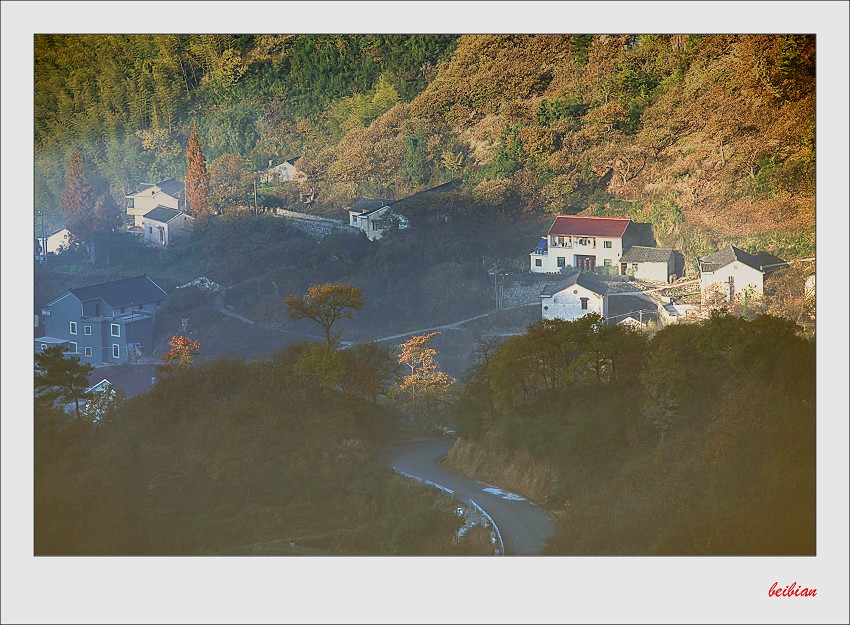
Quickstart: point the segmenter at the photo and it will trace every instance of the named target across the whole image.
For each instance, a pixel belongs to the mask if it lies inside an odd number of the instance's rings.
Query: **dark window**
[[[580,298],[581,304],[581,309],[583,310],[587,310],[588,308],[588,299],[590,298]]]
[[[612,261],[609,259],[605,259],[604,262],[604,266],[608,267],[612,266]]]
[[[85,356],[90,357],[92,356],[92,348],[90,347],[86,347],[85,346],[84,351]]]
[[[119,337],[120,335],[120,325],[118,324],[110,324],[111,328],[111,336],[115,337]]]
[[[69,322],[69,331],[71,335],[76,335],[77,333],[77,323],[73,321]]]
[[[73,342],[70,342],[70,347],[69,349],[70,353],[77,353],[78,347],[77,348],[77,343]]]
[[[557,266],[562,268],[566,266],[565,259],[565,257],[558,257],[557,260]]]
[[[152,227],[149,226],[149,233],[153,234],[152,233]]]
[[[89,325],[84,325],[84,334],[87,335],[91,335],[92,333],[92,327]]]
[[[120,348],[118,344],[113,344],[112,347],[113,354],[113,358],[119,359],[120,355]]]
[[[535,266],[538,267],[542,267],[542,259],[535,259]]]
[[[604,248],[611,249],[612,247],[612,242],[610,241],[604,241]]]

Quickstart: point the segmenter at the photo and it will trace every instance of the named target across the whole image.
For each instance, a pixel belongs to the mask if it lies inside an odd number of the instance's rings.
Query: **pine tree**
[[[196,126],[190,134],[187,152],[187,171],[185,187],[186,199],[190,211],[195,217],[211,214],[212,210],[209,197],[209,176]]]
[[[62,195],[61,206],[64,216],[66,226],[76,240],[83,242],[88,242],[95,225],[94,204],[94,193],[87,178],[83,167],[82,156],[81,152],[74,152],[71,156],[70,167]]]

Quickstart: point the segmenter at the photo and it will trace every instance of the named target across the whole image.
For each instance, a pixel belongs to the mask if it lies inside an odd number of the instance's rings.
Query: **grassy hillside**
[[[185,173],[184,152],[189,126],[197,122],[211,169],[223,185],[236,162],[248,173],[266,164],[268,159],[304,155],[299,165],[312,176],[307,185],[320,193],[315,210],[337,213],[356,195],[393,193],[398,197],[456,176],[482,201],[539,214],[558,212],[625,213],[654,224],[659,243],[682,246],[691,255],[730,241],[784,255],[809,254],[814,246],[815,94],[815,38],[804,36],[557,35],[403,36],[40,36],[36,38],[36,207],[56,213],[70,150],[82,149],[96,188],[118,195],[138,182]]]

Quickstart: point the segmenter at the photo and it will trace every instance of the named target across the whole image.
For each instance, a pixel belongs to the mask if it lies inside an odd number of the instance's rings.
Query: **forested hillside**
[[[562,521],[546,552],[568,555],[810,555],[815,553],[815,342],[800,336],[794,323],[767,315],[748,322],[739,317],[717,313],[704,323],[669,326],[650,338],[619,326],[603,325],[594,314],[572,321],[541,321],[497,348],[483,349],[477,366],[469,370],[459,408],[459,442],[449,456],[449,466],[546,502]]]
[[[215,185],[243,184],[269,160],[304,155],[298,165],[311,176],[306,184],[319,193],[314,210],[337,213],[356,195],[405,194],[457,177],[478,201],[520,213],[575,212],[622,214],[653,223],[659,243],[679,245],[691,256],[727,241],[793,256],[813,250],[815,191],[815,41],[809,36],[556,35],[270,36],[201,35],[115,36],[37,36],[35,43],[36,208],[56,213],[71,151],[81,148],[96,189],[118,196],[137,183],[185,174],[185,149],[190,127],[197,124]]]

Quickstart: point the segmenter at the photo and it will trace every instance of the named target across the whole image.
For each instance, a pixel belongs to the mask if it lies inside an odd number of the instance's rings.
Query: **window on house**
[[[542,267],[542,259],[535,259],[535,266],[538,267]]]
[[[120,337],[120,325],[118,324],[110,324],[111,328],[111,336],[116,337]]]
[[[603,243],[604,248],[609,249],[613,248],[612,247],[612,241],[604,241],[604,245]]]
[[[589,298],[580,298],[581,304],[581,309],[583,310],[587,310],[588,308],[588,304]]]
[[[632,269],[635,271],[639,270],[638,269],[638,263],[632,263]]]
[[[555,236],[550,236],[550,246],[554,247],[557,243],[557,240]]]
[[[76,342],[70,342],[69,347],[69,352],[72,353],[77,353],[77,351],[78,347]]]
[[[70,334],[75,335],[77,334],[77,323],[73,321],[71,321],[69,327]]]
[[[84,325],[84,335],[91,335],[92,333],[92,327],[89,325]]]
[[[379,223],[377,222],[372,222],[371,227],[372,225],[372,230],[375,231],[379,230]]]
[[[563,236],[558,236],[558,246],[559,246],[563,247],[565,244],[565,237]]]
[[[604,262],[604,266],[607,267],[611,267],[612,265],[612,261],[609,259],[605,259]]]
[[[92,356],[92,348],[90,347],[86,347],[85,346],[84,351],[85,356],[90,357]]]
[[[562,268],[566,266],[565,259],[565,257],[558,257],[557,260],[557,266]]]
[[[113,358],[118,359],[120,356],[120,346],[117,344],[112,344],[112,352]]]
[[[728,276],[727,282],[730,284],[734,284],[734,277],[730,275],[731,276]]]
[[[149,226],[149,233],[152,234],[152,228],[153,227]]]

